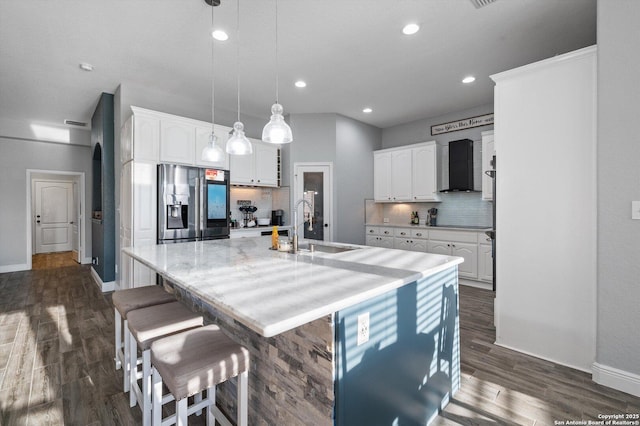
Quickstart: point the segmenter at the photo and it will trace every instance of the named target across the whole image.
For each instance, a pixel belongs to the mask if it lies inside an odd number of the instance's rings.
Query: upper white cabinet
[[[229,170],[229,156],[225,151],[226,142],[229,136],[229,132],[231,128],[214,124],[214,132],[217,137],[217,144],[222,150],[224,154],[223,160],[219,162],[212,162],[203,160],[201,156],[203,149],[208,145],[211,133],[211,125],[207,123],[206,125],[197,126],[195,129],[195,164],[200,167],[209,167],[227,170]]]
[[[431,142],[412,149],[412,201],[440,201],[438,194],[439,176],[438,172],[439,156],[439,150],[436,142]]]
[[[375,201],[392,201],[391,196],[391,178],[392,174],[391,165],[391,152],[374,152],[374,197]]]
[[[493,156],[496,154],[494,140],[494,131],[482,132],[482,172],[483,170],[482,179],[482,200],[493,200],[493,179],[484,172],[494,169],[491,163]]]
[[[152,114],[152,112],[134,107],[132,107],[133,114],[131,118],[125,122],[121,134],[121,163],[123,164],[133,159],[147,161],[157,161],[160,135],[160,119]]]
[[[195,164],[195,148],[196,130],[195,126],[191,123],[176,119],[162,118],[161,123],[160,137],[159,158],[160,162],[190,165]]]
[[[374,200],[380,202],[436,201],[440,201],[437,195],[438,179],[438,148],[436,142],[432,141],[398,148],[387,149],[374,152]]]
[[[240,156],[236,155],[230,155],[230,183],[236,185],[266,186],[270,187],[274,187],[278,186],[278,146],[264,143],[254,139],[250,139],[253,146],[253,154]]]

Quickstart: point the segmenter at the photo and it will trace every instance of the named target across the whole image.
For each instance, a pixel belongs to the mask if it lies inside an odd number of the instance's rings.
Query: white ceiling
[[[335,112],[382,128],[423,118],[436,116],[492,102],[494,88],[489,75],[596,43],[596,0],[499,0],[478,10],[467,0],[279,0],[280,101],[288,113]],[[0,118],[61,124],[66,119],[89,122],[101,91],[113,93],[121,82],[128,82],[190,97],[201,103],[211,104],[211,8],[202,0],[0,0]],[[275,96],[275,0],[240,0],[240,56],[241,112],[267,118]],[[236,112],[236,38],[237,0],[224,0],[215,10],[215,27],[226,29],[231,39],[215,44],[216,107]],[[420,23],[421,29],[414,37],[401,34],[402,26],[411,21]],[[459,82],[466,74],[476,75],[476,82],[467,86]],[[89,73],[78,68],[81,61],[92,64],[96,69]],[[297,90],[292,83],[300,77],[309,85]],[[365,105],[374,109],[372,114],[361,113]]]

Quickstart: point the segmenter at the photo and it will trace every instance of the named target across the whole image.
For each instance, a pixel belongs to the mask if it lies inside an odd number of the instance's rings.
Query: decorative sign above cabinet
[[[432,126],[431,127],[431,135],[436,135],[451,132],[462,130],[470,128],[488,125],[492,125],[494,122],[494,114],[492,113],[490,114],[482,115],[455,121]]]

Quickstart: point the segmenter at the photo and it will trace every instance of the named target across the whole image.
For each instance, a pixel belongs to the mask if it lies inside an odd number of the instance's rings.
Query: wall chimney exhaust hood
[[[463,139],[449,142],[449,187],[439,192],[474,192],[473,161],[473,141],[469,139]]]

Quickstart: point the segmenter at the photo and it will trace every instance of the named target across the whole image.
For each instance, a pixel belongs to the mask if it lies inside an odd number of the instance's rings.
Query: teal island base
[[[291,330],[269,338],[264,337],[215,309],[195,296],[165,280],[163,284],[187,304],[204,313],[208,321],[218,323],[233,339],[246,346],[252,355],[249,376],[249,424],[254,425],[427,425],[460,387],[458,291],[457,265],[447,269]],[[221,409],[232,416],[235,411],[235,382],[230,381],[218,386],[217,402]],[[368,340],[363,342],[366,332],[368,321]]]

